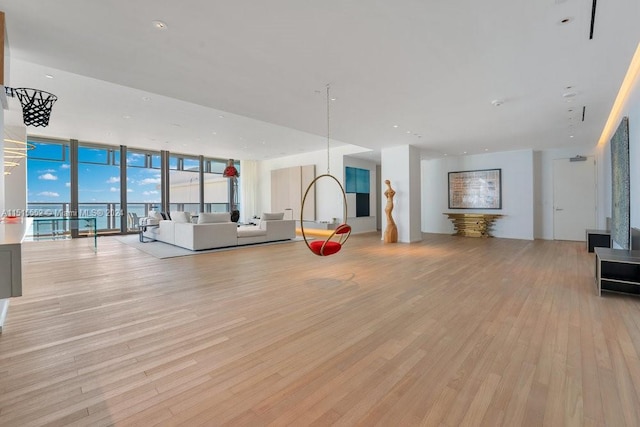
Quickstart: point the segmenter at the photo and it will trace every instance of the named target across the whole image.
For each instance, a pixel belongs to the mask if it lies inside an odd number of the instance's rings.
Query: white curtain
[[[255,215],[259,216],[262,212],[258,212],[259,207],[258,204],[258,162],[253,160],[241,160],[240,165],[240,179],[241,183],[240,200],[240,209],[242,213],[243,222],[248,223],[251,218]]]

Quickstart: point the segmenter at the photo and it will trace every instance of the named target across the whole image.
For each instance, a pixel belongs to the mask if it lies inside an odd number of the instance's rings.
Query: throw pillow
[[[198,220],[198,224],[215,223],[221,223],[230,222],[230,214],[227,212],[221,212],[219,213],[199,213]]]
[[[148,218],[154,219],[159,221],[160,220],[164,219],[159,211],[149,211],[148,216]]]
[[[191,221],[190,213],[188,212],[176,211],[172,212],[171,213],[171,218],[174,222],[179,223],[190,223]]]

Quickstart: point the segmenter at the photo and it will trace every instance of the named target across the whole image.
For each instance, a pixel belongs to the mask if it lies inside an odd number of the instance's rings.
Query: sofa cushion
[[[280,212],[278,213],[263,213],[261,217],[261,220],[283,220],[284,216],[284,212]]]
[[[191,217],[189,212],[178,211],[175,211],[171,212],[171,220],[175,221],[177,223],[190,223],[191,221]]]
[[[238,238],[254,237],[259,236],[266,236],[267,232],[264,230],[254,226],[242,226],[237,228],[237,234]]]
[[[215,223],[219,223],[230,222],[230,212],[221,212],[219,213],[199,213],[198,220],[198,224]]]

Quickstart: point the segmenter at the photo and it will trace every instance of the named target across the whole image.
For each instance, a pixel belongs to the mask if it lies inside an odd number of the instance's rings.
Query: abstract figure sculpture
[[[392,189],[389,180],[385,180],[385,184],[388,186],[384,194],[387,198],[387,202],[385,207],[385,211],[387,219],[387,226],[384,233],[384,243],[396,243],[398,238],[397,228],[392,216],[393,204],[393,198],[396,192]]]

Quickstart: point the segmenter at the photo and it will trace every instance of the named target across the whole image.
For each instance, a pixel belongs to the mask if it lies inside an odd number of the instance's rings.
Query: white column
[[[6,210],[18,211],[25,212],[27,207],[27,157],[21,159],[18,165],[12,168],[11,174],[4,176],[4,205]],[[25,126],[14,126],[4,125],[4,134],[6,138],[26,142],[27,138],[27,130]],[[18,215],[20,213],[13,213]]]
[[[0,163],[2,170],[0,173],[0,217],[5,209],[5,190],[4,167],[4,139],[3,137],[1,142],[0,140]],[[0,134],[4,136],[4,110],[0,104]],[[0,86],[0,90],[4,91],[4,86]]]
[[[407,145],[382,149],[381,154],[382,165],[381,170],[381,202],[383,213],[386,202],[384,195],[386,188],[384,181],[388,179],[396,193],[394,199],[394,208],[392,214],[398,230],[398,241],[405,243],[417,242],[422,240],[421,223],[421,188],[420,157],[419,149],[413,146]],[[386,215],[382,217],[382,230],[383,234],[386,227]]]

